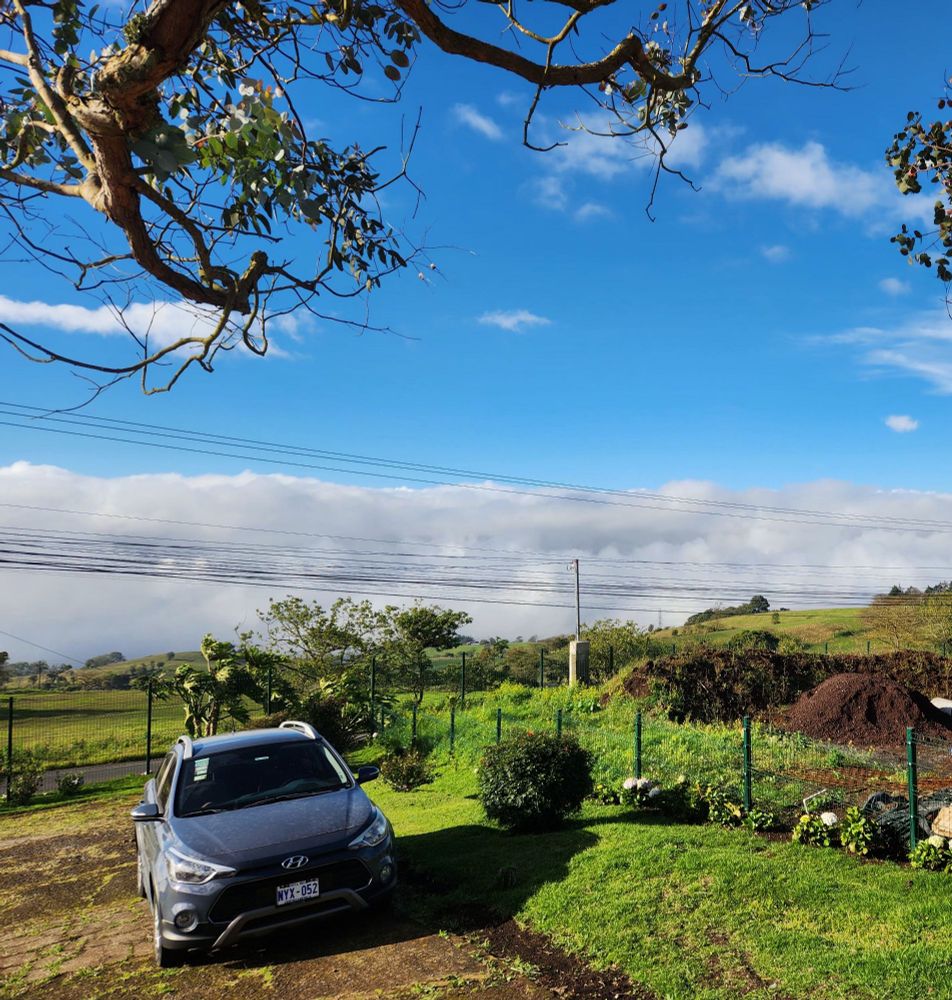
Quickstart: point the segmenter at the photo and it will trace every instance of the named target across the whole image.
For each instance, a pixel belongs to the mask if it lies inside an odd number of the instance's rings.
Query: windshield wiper
[[[269,796],[238,805],[236,808],[242,808],[314,796],[339,790],[348,786],[343,784],[307,791],[302,791]]]

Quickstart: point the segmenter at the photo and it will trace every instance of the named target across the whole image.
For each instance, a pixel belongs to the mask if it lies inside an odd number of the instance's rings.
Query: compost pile
[[[934,707],[925,696],[902,685],[882,674],[842,673],[831,676],[801,696],[785,715],[784,727],[820,740],[880,747],[893,746],[904,741],[906,728],[911,726],[923,735],[947,740],[952,738],[952,718]]]

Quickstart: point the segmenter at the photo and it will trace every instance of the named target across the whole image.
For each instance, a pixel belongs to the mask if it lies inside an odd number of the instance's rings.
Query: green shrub
[[[411,791],[434,780],[434,773],[430,767],[425,754],[418,748],[409,748],[389,753],[382,761],[380,766],[382,779],[394,790],[404,792]]]
[[[621,800],[619,792],[611,785],[601,782],[597,782],[594,786],[590,798],[595,801],[605,805],[616,805],[620,804]]]
[[[879,839],[877,825],[856,807],[849,807],[846,811],[840,829],[840,838],[842,845],[848,852],[861,856],[868,856],[876,851]]]
[[[822,816],[826,814],[811,813],[803,814],[792,832],[792,842],[813,846],[831,847],[836,843],[838,831],[836,826],[825,822]]]
[[[952,871],[952,853],[945,839],[937,835],[934,835],[918,843],[914,851],[909,854],[909,860],[911,867],[929,871]]]
[[[698,784],[696,788],[697,797],[705,805],[707,812],[707,817],[710,822],[725,826],[739,826],[744,818],[744,810],[742,805],[734,800],[722,789],[713,785],[704,785]]]
[[[654,801],[660,796],[661,790],[657,783],[651,779],[645,778],[628,778],[624,781],[619,797],[621,804],[632,806],[639,806],[654,805]]]
[[[487,816],[505,827],[515,830],[540,830],[559,825],[565,817],[579,810],[584,799],[593,793],[592,756],[571,735],[525,732],[486,749],[478,769],[478,780],[480,797]]]
[[[32,750],[14,751],[13,758],[12,780],[9,787],[9,801],[11,805],[23,806],[29,804],[39,790],[44,769],[39,756]]]
[[[746,629],[739,632],[730,639],[725,646],[732,651],[739,652],[750,650],[761,650],[771,652],[777,650],[779,643],[779,639],[774,633],[764,630]]]
[[[523,703],[529,701],[533,695],[533,689],[526,685],[507,680],[501,683],[497,688],[495,692],[496,699],[508,701],[514,703]]]
[[[84,784],[84,775],[77,773],[67,773],[59,776],[56,783],[57,787],[57,792],[64,797],[70,797],[78,793],[82,788]]]
[[[704,820],[708,812],[707,806],[700,798],[697,792],[697,787],[692,785],[684,775],[679,775],[670,787],[662,787],[657,796],[652,802],[653,806],[666,815],[679,822],[695,822]]]
[[[753,832],[758,832],[772,830],[777,826],[777,819],[774,813],[770,811],[756,808],[752,808],[749,812],[745,811],[741,822],[744,827]]]

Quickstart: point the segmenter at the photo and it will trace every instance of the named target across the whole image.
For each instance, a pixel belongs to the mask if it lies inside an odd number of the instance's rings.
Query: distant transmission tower
[[[660,609],[658,612],[658,628],[661,629],[662,627],[662,612]]]

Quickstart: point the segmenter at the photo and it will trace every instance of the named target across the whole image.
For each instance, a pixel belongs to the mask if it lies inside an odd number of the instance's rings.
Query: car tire
[[[164,946],[161,936],[161,910],[157,899],[153,898],[153,921],[154,955],[156,965],[160,968],[172,968],[180,966],[185,962],[186,954],[185,950],[170,949]]]

